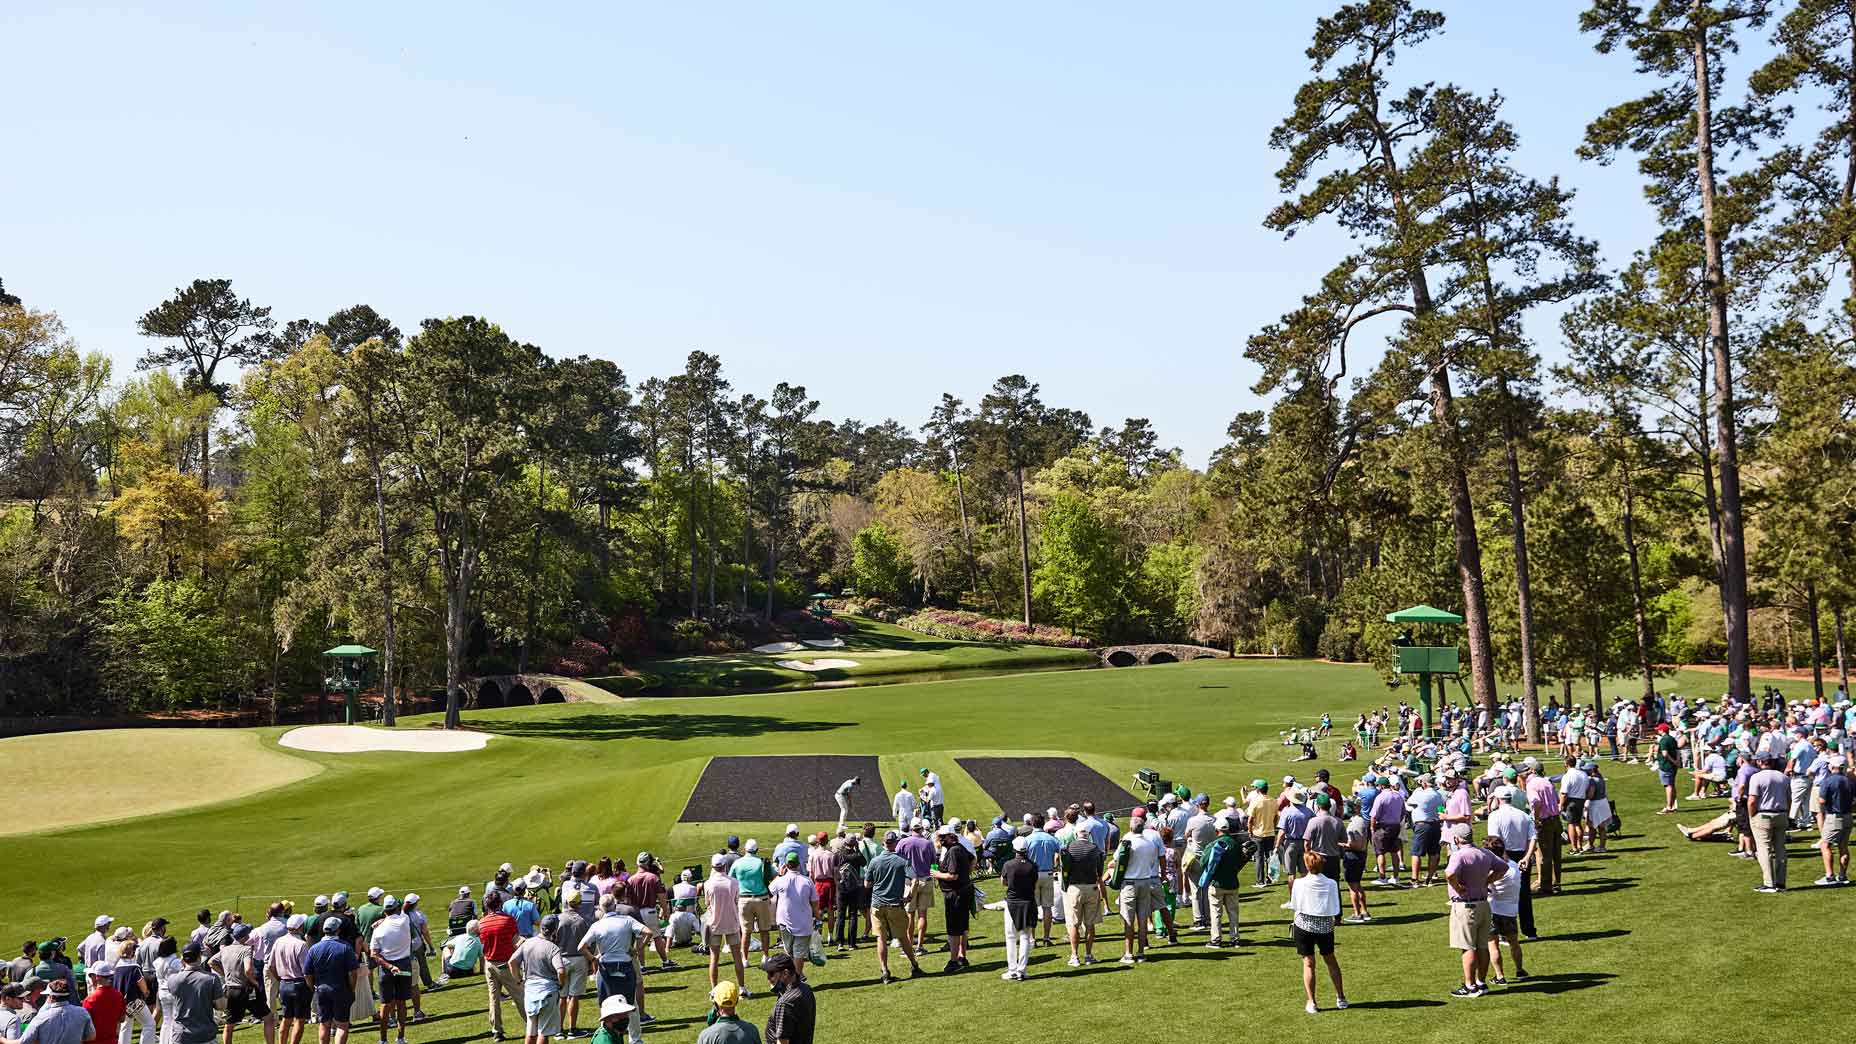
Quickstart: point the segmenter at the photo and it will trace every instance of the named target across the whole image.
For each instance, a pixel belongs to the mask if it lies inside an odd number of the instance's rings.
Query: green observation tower
[[[1433,678],[1456,678],[1459,673],[1459,651],[1453,636],[1447,635],[1443,628],[1463,625],[1463,616],[1423,604],[1386,614],[1387,622],[1402,625],[1404,629],[1395,640],[1395,671],[1400,675],[1416,675],[1425,733],[1430,736],[1433,726]]]

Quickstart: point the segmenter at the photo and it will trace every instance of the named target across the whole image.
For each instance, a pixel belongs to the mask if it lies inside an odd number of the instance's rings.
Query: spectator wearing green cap
[[[811,944],[819,917],[817,890],[806,871],[801,853],[792,851],[786,857],[770,887],[774,911],[774,921],[779,930],[782,951],[798,962],[810,959],[812,951]]]
[[[922,797],[922,814],[931,829],[938,828],[944,819],[945,799],[940,776],[926,767],[922,767],[919,772],[923,780],[921,789]]]
[[[1256,867],[1256,886],[1260,888],[1275,883],[1268,871],[1277,832],[1277,800],[1269,795],[1269,785],[1267,779],[1257,778],[1252,781],[1251,792],[1246,799],[1244,807],[1245,821],[1251,836],[1257,842]]]

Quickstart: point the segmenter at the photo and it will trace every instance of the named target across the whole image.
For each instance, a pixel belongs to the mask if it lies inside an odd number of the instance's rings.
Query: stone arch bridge
[[[585,681],[558,675],[532,673],[481,677],[466,679],[462,685],[472,707],[479,709],[577,702],[617,702],[619,697]]]
[[[1103,666],[1116,667],[1173,663],[1199,659],[1230,658],[1230,653],[1224,650],[1187,644],[1160,643],[1110,646],[1095,650]]]

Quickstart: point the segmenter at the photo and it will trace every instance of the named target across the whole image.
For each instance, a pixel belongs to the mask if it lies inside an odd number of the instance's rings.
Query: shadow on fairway
[[[1376,916],[1365,926],[1378,925],[1390,925],[1420,923],[1445,917],[1444,911],[1429,911],[1425,912],[1403,914],[1384,917]],[[1348,926],[1352,927],[1364,927],[1362,926]]]
[[[681,714],[633,714],[591,713],[571,717],[530,720],[516,719],[472,719],[470,726],[485,731],[518,737],[598,741],[627,739],[678,740],[748,737],[772,733],[824,732],[852,726],[850,722],[795,720],[763,715]]]
[[[1564,887],[1556,894],[1569,896],[1597,894],[1617,891],[1632,887],[1641,879],[1635,877],[1606,877],[1578,881],[1579,887]]]
[[[1626,929],[1608,929],[1559,934],[1544,937],[1542,941],[1565,941],[1569,942],[1586,941],[1627,936],[1632,933]]]
[[[1390,1010],[1445,1006],[1445,1002],[1436,1000],[1416,998],[1369,1001],[1349,1001],[1349,1010],[1362,1009],[1375,1009]]]
[[[1518,983],[1512,982],[1498,991],[1504,993],[1528,993],[1557,994],[1604,985],[1608,981],[1616,977],[1613,973],[1591,972],[1581,972],[1552,975],[1537,975]]]

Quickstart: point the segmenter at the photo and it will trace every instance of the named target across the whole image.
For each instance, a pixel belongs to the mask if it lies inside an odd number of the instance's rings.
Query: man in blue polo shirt
[[[1043,945],[1052,946],[1051,932],[1054,914],[1057,860],[1063,845],[1051,831],[1051,823],[1047,821],[1038,826],[1026,839],[1025,853],[1036,868],[1036,905],[1043,924]]]
[[[339,916],[329,916],[322,923],[322,939],[310,948],[304,963],[304,982],[314,990],[319,1042],[329,1044],[333,1034],[334,1044],[346,1044],[360,966],[360,960],[354,945],[340,939],[344,921]]]

